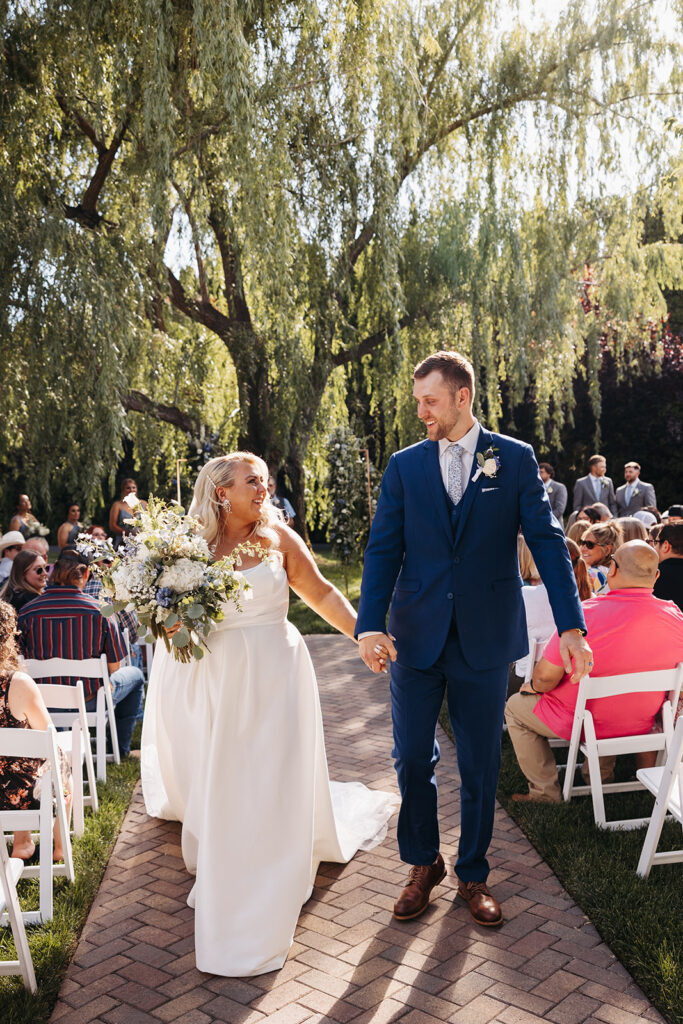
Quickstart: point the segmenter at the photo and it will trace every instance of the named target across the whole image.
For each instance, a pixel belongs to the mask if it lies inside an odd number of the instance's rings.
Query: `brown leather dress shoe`
[[[417,865],[411,867],[407,886],[403,890],[394,906],[393,915],[397,920],[409,920],[417,917],[425,911],[429,903],[429,898],[431,891],[446,875],[443,857],[439,853],[433,865]]]
[[[458,893],[467,903],[471,914],[476,923],[488,927],[500,925],[503,921],[503,914],[499,903],[492,895],[484,882],[474,882],[466,883],[459,879],[458,886]]]

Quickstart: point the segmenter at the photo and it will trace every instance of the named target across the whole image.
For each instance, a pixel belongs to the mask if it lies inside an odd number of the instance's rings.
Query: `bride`
[[[182,822],[182,851],[187,870],[197,877],[187,902],[195,908],[196,963],[200,971],[227,976],[257,975],[280,968],[285,961],[303,903],[309,898],[320,861],[347,862],[359,848],[367,849],[384,839],[387,821],[399,803],[393,795],[369,790],[360,783],[329,783],[316,679],[308,651],[299,633],[287,620],[289,586],[332,626],[353,638],[356,615],[350,603],[321,575],[301,538],[285,525],[267,496],[267,465],[251,453],[237,452],[209,461],[198,474],[190,513],[200,519],[214,558],[222,558],[246,541],[268,556],[243,555],[241,568],[252,590],[241,611],[226,604],[224,619],[209,636],[210,650],[202,660],[183,666],[157,644],[150,680],[142,734],[142,780],[148,814]]]

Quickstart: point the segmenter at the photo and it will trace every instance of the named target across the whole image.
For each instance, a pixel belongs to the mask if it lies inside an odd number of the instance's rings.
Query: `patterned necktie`
[[[459,443],[452,443],[447,450],[449,455],[448,476],[448,493],[454,505],[457,505],[461,500],[463,492],[463,468],[461,458],[461,454],[464,449]]]

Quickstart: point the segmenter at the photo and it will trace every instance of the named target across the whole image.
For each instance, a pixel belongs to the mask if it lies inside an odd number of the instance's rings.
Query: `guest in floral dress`
[[[19,669],[18,652],[16,640],[16,613],[10,604],[0,600],[0,728],[46,729],[50,723],[50,716],[34,680]],[[39,806],[41,777],[45,770],[45,762],[39,759],[7,757],[0,757],[0,810],[32,809]],[[30,860],[35,849],[29,830],[14,832],[12,856]],[[59,750],[60,768],[66,803],[67,822],[70,818],[72,787],[69,767],[63,752]],[[55,861],[63,859],[63,844],[57,822],[55,822],[53,856]]]

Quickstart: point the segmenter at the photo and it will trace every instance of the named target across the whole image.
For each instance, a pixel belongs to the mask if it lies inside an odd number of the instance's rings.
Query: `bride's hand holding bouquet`
[[[150,497],[148,508],[136,504],[130,513],[136,529],[126,537],[109,564],[101,565],[95,570],[103,584],[103,596],[110,602],[102,608],[102,615],[111,616],[126,608],[135,610],[140,623],[139,635],[148,643],[160,638],[176,660],[186,663],[203,657],[210,631],[224,616],[222,604],[231,600],[240,609],[241,602],[250,596],[250,587],[238,569],[242,555],[257,554],[258,545],[243,544],[227,556],[213,562],[208,543],[201,534],[202,524],[181,508]]]

